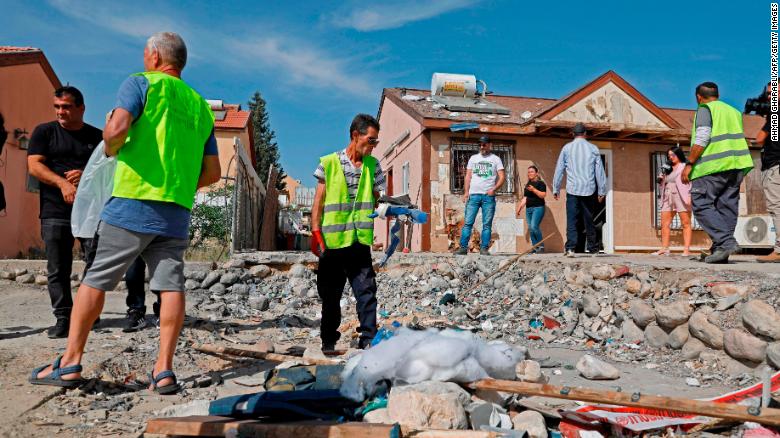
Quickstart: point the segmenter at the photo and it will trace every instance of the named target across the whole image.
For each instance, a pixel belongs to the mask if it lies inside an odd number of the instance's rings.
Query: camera
[[[664,175],[668,175],[672,173],[673,167],[670,161],[667,159],[662,166],[661,171],[662,171]]]
[[[758,115],[765,117],[769,115],[770,111],[769,94],[765,88],[759,96],[755,98],[749,98],[746,100],[744,112],[745,114],[749,114],[754,111]]]

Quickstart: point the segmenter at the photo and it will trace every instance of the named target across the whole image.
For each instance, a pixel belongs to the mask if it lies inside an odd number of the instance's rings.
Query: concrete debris
[[[743,284],[727,283],[719,283],[711,286],[710,292],[714,297],[721,298],[737,295],[743,298],[748,296],[753,290],[751,286]]]
[[[35,279],[35,275],[34,274],[24,273],[26,274],[17,275],[14,280],[18,283],[23,284],[30,284],[34,283]]]
[[[466,429],[468,425],[468,418],[464,407],[470,403],[470,395],[458,385],[450,382],[424,382],[416,385],[400,386],[393,386],[388,397],[387,411],[391,421],[408,427],[442,429]]]
[[[546,383],[547,377],[544,375],[538,362],[531,360],[522,360],[516,364],[516,378],[520,381],[534,383]]]
[[[605,362],[590,355],[585,355],[576,363],[576,368],[583,377],[592,380],[611,380],[618,379],[620,376],[619,370],[612,365]]]
[[[548,433],[544,417],[538,412],[531,410],[526,410],[514,416],[512,420],[513,429],[527,432],[526,433],[529,438],[548,438]]]
[[[394,424],[394,421],[390,417],[389,412],[387,408],[380,408],[371,411],[365,414],[363,418],[364,422],[379,424]]]

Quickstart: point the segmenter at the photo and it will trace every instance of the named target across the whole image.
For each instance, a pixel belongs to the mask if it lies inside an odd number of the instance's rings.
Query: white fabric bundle
[[[342,376],[341,394],[353,400],[360,401],[371,396],[377,383],[385,379],[390,380],[395,384],[412,384],[430,380],[438,381],[469,382],[489,377],[500,379],[515,379],[515,364],[526,358],[527,352],[523,349],[516,349],[501,341],[486,342],[470,332],[463,331],[430,329],[423,331],[418,331],[402,328],[391,338],[382,342],[348,361]]]

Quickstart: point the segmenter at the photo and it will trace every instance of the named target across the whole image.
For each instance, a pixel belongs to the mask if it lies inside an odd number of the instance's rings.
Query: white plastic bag
[[[87,238],[93,238],[97,230],[103,208],[110,197],[113,189],[114,174],[116,167],[116,157],[106,157],[104,150],[104,142],[101,141],[92,154],[81,176],[72,210],[71,226],[74,237]]]

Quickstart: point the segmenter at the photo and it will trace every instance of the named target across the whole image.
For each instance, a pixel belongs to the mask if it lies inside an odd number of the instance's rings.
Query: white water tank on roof
[[[434,96],[438,95],[445,96],[474,97],[477,89],[476,87],[477,81],[474,75],[443,73],[434,73],[432,78],[431,87],[431,95]]]

